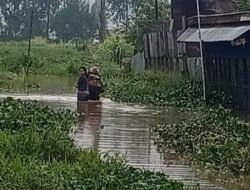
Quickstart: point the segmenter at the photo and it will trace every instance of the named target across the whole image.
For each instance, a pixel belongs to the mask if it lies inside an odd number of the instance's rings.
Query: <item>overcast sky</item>
[[[115,25],[113,25],[109,20],[108,23],[108,28],[111,29],[115,27]],[[90,5],[92,5],[95,1],[96,0],[89,0]]]
[[[96,0],[89,0],[90,4],[92,5],[95,1]]]

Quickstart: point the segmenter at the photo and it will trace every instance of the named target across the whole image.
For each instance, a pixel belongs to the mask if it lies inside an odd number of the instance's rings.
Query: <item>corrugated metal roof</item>
[[[228,41],[232,41],[238,38],[245,33],[250,30],[250,26],[243,26],[239,27],[219,27],[207,28],[203,28],[201,29],[202,41],[205,42],[213,42]],[[177,41],[180,42],[199,42],[199,32],[197,28],[188,28],[178,39]]]

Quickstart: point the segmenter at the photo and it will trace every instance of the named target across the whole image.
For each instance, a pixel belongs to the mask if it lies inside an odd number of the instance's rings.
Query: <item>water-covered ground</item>
[[[169,108],[163,109],[143,107],[142,106],[128,105],[115,103],[105,98],[100,102],[92,102],[77,104],[75,95],[74,80],[65,78],[35,77],[34,82],[40,82],[40,89],[32,89],[29,94],[23,94],[22,89],[22,85],[17,84],[13,93],[1,93],[0,98],[4,98],[9,96],[26,100],[37,100],[55,108],[70,109],[81,114],[78,127],[73,135],[76,143],[80,146],[86,148],[94,148],[102,152],[117,152],[125,156],[128,162],[133,166],[163,172],[168,175],[171,179],[183,182],[189,186],[198,186],[202,189],[231,189],[229,190],[250,189],[246,184],[244,188],[230,184],[228,188],[223,187],[223,185],[215,180],[209,180],[204,177],[200,177],[173,152],[163,153],[158,152],[154,143],[154,138],[152,132],[152,126],[167,122],[172,123],[185,116],[176,109]]]

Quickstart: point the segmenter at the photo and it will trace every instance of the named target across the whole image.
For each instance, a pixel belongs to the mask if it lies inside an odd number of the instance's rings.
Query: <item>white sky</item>
[[[112,24],[110,20],[106,21],[108,22],[108,28],[110,29],[112,29],[116,26]],[[96,0],[89,0],[90,5],[93,5],[91,4],[95,3]]]
[[[92,5],[95,1],[96,0],[89,0],[89,3]]]

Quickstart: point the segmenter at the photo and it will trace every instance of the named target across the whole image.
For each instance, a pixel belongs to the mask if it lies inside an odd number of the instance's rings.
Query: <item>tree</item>
[[[156,20],[155,19],[155,0],[107,0],[107,2],[109,6],[110,17],[112,18],[113,22],[117,24],[117,26],[122,27],[127,27],[132,25],[132,26],[139,22],[143,23]],[[159,20],[164,20],[169,19],[170,15],[170,5],[168,1],[166,0],[158,0],[158,6]]]
[[[155,12],[156,14],[155,0],[107,0],[109,7],[110,17],[112,18],[113,22],[117,24],[118,28],[123,29],[124,27],[127,35],[127,39],[135,45],[137,45],[137,50],[139,48],[143,33],[146,28],[150,27],[153,21],[157,21],[156,20]],[[158,0],[158,20],[168,20],[170,17],[171,8],[169,2],[166,0]]]
[[[96,30],[96,17],[90,12],[90,8],[89,4],[85,1],[77,0],[72,0],[69,2],[67,2],[67,6],[66,6],[60,10],[59,10],[54,19],[52,29],[56,32],[56,36],[60,39],[62,39],[66,41],[73,39],[71,38],[76,38],[87,39],[93,36]]]
[[[47,29],[46,30],[47,22],[47,16],[51,14],[54,15],[58,11],[60,6],[61,0],[21,0],[23,1],[17,0],[1,0],[0,3],[1,12],[3,16],[6,23],[6,27],[4,29],[4,38],[9,39],[27,39],[29,32],[29,27],[31,12],[33,9],[34,13],[33,27],[34,25],[33,32],[34,36],[45,36]],[[49,13],[47,12],[49,6]]]

